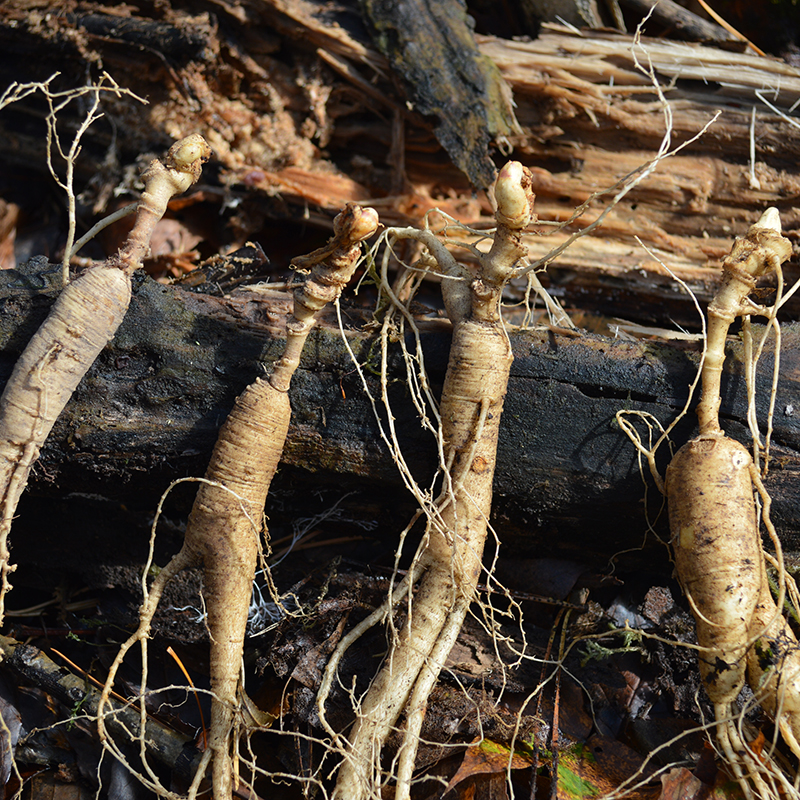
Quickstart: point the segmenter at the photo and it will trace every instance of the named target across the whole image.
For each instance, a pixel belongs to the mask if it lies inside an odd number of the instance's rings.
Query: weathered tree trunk
[[[134,496],[152,509],[170,479],[202,473],[219,428],[238,392],[281,353],[281,318],[290,301],[288,293],[239,289],[226,299],[194,294],[141,280],[123,327],[81,384],[45,446],[29,491],[35,495],[92,493],[112,498]],[[618,409],[643,409],[668,424],[684,405],[699,357],[700,342],[622,341],[583,333],[534,330],[512,332],[514,360],[501,430],[495,486],[495,517],[503,519],[505,544],[540,554],[544,551],[598,561],[641,542],[644,534],[643,488],[633,448],[614,421]],[[401,506],[408,500],[388,449],[382,442],[373,412],[337,330],[322,327],[308,345],[292,389],[293,420],[282,461],[297,481],[359,489],[365,494],[384,492]],[[773,441],[773,466],[766,485],[774,494],[774,513],[789,550],[797,549],[791,532],[800,526],[800,427],[796,421],[800,412],[800,330],[786,326]],[[0,273],[0,385],[6,378],[18,352],[45,312],[49,293],[23,287],[42,283],[15,270]],[[422,480],[435,469],[435,447],[421,428],[405,389],[403,364],[397,347],[391,360],[393,410],[407,459]],[[722,415],[732,436],[748,443],[740,343],[732,343],[724,379]],[[447,322],[421,322],[427,364],[434,386],[444,378],[450,332]],[[765,418],[773,356],[767,353],[759,366],[759,419]],[[347,339],[362,364],[369,361],[375,344],[370,335],[353,329]],[[678,445],[690,436],[696,421],[691,413],[673,434]],[[367,370],[367,382],[377,398],[378,380]]]

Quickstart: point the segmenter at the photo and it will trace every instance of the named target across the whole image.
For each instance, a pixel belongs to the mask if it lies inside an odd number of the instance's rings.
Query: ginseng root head
[[[191,175],[193,184],[198,180],[204,163],[208,161],[212,154],[211,148],[200,134],[193,134],[173,144],[170,148],[164,160],[164,164],[167,168]]]
[[[348,203],[343,211],[335,217],[333,224],[334,234],[341,238],[340,246],[347,246],[347,243],[356,243],[368,238],[377,230],[379,223],[378,213],[372,207],[363,207],[355,203]]]
[[[519,162],[510,160],[500,171],[495,186],[495,196],[497,204],[496,217],[499,223],[516,230],[524,228],[534,219],[533,206],[535,195],[532,190],[532,180],[530,171]]]

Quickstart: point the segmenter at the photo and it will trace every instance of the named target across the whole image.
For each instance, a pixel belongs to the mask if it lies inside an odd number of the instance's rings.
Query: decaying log
[[[734,39],[733,35],[719,25],[715,23],[700,17],[673,0],[622,0],[623,5],[640,13],[644,16],[649,13],[652,19],[668,27],[672,38],[686,39],[690,41],[698,41],[706,43],[712,42],[716,43],[729,42]]]
[[[375,46],[386,57],[394,72],[406,81],[408,97],[417,113],[437,118],[435,135],[453,161],[469,178],[472,185],[479,189],[487,189],[493,182],[497,172],[489,156],[490,143],[520,130],[514,116],[510,92],[495,64],[479,51],[474,39],[474,22],[469,19],[466,5],[452,2],[411,2],[401,3],[364,0],[362,9]]]
[[[468,223],[485,224],[491,209],[484,195],[474,197],[466,181],[435,141],[430,120],[409,109],[384,57],[374,49],[355,3],[317,3],[306,0],[245,1],[214,6],[224,22],[225,37],[208,14],[162,7],[162,19],[141,45],[129,38],[148,21],[115,9],[117,25],[98,26],[98,13],[61,17],[31,2],[6,4],[0,12],[0,77],[7,81],[44,79],[57,70],[65,71],[59,86],[81,83],[92,64],[101,64],[115,79],[151,101],[144,109],[128,98],[104,101],[103,108],[114,127],[101,122],[89,131],[78,168],[83,183],[94,182],[87,196],[99,210],[122,182],[121,167],[143,151],[160,151],[176,137],[199,131],[213,144],[221,185],[204,186],[202,196],[221,210],[237,209],[235,222],[242,239],[258,237],[278,269],[301,250],[286,247],[284,223],[260,228],[265,220],[300,219],[324,227],[347,200],[376,205],[384,223],[416,221],[435,204]],[[563,222],[595,191],[606,189],[653,157],[667,129],[664,102],[669,104],[672,146],[688,142],[720,111],[707,133],[665,162],[613,210],[601,228],[577,242],[552,265],[547,279],[566,302],[614,316],[665,323],[663,298],[675,292],[660,260],[705,297],[714,267],[765,206],[777,205],[790,238],[800,223],[795,199],[800,191],[796,170],[800,140],[795,104],[800,94],[800,71],[780,60],[694,44],[596,31],[577,32],[551,26],[530,43],[478,36],[480,51],[496,63],[512,91],[521,133],[507,138],[513,154],[533,169],[540,219]],[[31,101],[0,113],[0,134],[12,144],[0,156],[17,173],[20,164],[45,170],[41,108]],[[531,255],[537,257],[595,219],[610,196],[597,200],[565,230],[530,240]],[[689,302],[669,317],[684,327],[697,321]],[[77,109],[64,109],[64,126],[72,125]],[[664,103],[653,89],[649,65],[663,92]]]
[[[667,128],[663,102],[654,94],[648,68],[658,77],[671,110],[672,145],[683,144],[720,113],[701,138],[665,162],[610,213],[598,234],[580,239],[550,267],[550,277],[570,301],[579,303],[589,294],[596,309],[621,316],[636,315],[664,322],[663,299],[676,291],[664,265],[688,283],[705,300],[718,262],[729,251],[732,234],[740,234],[764,206],[778,206],[785,231],[792,237],[800,221],[794,198],[800,189],[795,164],[800,142],[800,125],[789,111],[800,96],[800,72],[782,61],[692,44],[649,40],[598,32],[583,35],[551,29],[532,43],[482,39],[482,50],[496,61],[513,89],[521,124],[535,134],[518,143],[534,173],[540,219],[564,220],[595,191],[608,187],[652,158]],[[531,256],[542,257],[550,246],[563,241],[570,229],[531,245]],[[572,227],[584,227],[598,215],[593,210]],[[688,313],[672,320],[679,324],[693,324]]]
[[[226,298],[198,295],[143,279],[139,282],[129,314],[111,345],[85,378],[47,442],[29,490],[36,497],[96,494],[138,500],[153,509],[163,489],[176,477],[202,474],[218,429],[237,394],[281,352],[281,321],[289,305],[289,295],[264,288],[239,289]],[[581,333],[544,329],[513,332],[514,361],[501,431],[495,489],[495,516],[504,542],[530,551],[569,554],[596,561],[641,543],[645,532],[644,489],[634,450],[613,420],[620,408],[645,410],[667,424],[685,404],[700,352],[698,342],[625,341]],[[381,440],[373,412],[337,329],[321,328],[310,341],[291,391],[293,419],[282,463],[296,481],[356,490],[366,499],[382,491],[398,507],[408,500],[389,450]],[[774,497],[774,516],[789,550],[798,549],[793,537],[800,524],[800,328],[786,326],[773,439],[773,460],[767,484]],[[0,385],[5,380],[18,353],[45,313],[53,293],[35,267],[32,276],[10,270],[0,273]],[[399,347],[391,357],[393,411],[406,458],[421,481],[428,482],[436,464],[433,440],[422,430],[407,393]],[[721,414],[731,434],[748,443],[740,344],[732,339]],[[427,366],[435,389],[443,378],[449,343],[449,325],[440,319],[420,320]],[[347,339],[361,364],[375,363],[375,338],[363,330],[364,312],[353,308]],[[765,419],[773,357],[765,354],[759,367],[759,419]],[[692,413],[673,432],[676,445],[688,439],[696,424]],[[373,371],[366,369],[367,383],[376,398],[380,391]]]
[[[127,5],[105,15],[96,3],[90,16],[68,3],[63,14],[28,0],[4,4],[0,10],[0,79],[39,81],[62,69],[59,88],[80,84],[99,67],[151,102],[144,108],[128,98],[104,98],[106,118],[88,131],[77,166],[87,225],[117,191],[136,193],[122,167],[188,133],[200,132],[214,144],[216,165],[184,209],[203,208],[206,255],[252,238],[260,242],[279,274],[296,255],[313,248],[300,237],[325,229],[345,201],[374,204],[385,224],[415,222],[435,206],[477,227],[488,224],[490,200],[472,190],[435,141],[434,122],[409,109],[402,90],[368,36],[355,1],[333,4],[296,0],[245,0],[206,7],[159,5],[159,20],[137,16]],[[613,195],[590,199],[652,159],[671,125],[671,146],[687,143],[611,210],[602,227],[579,239],[556,259],[541,278],[566,305],[649,324],[697,328],[697,311],[667,270],[679,276],[703,302],[713,293],[719,262],[766,205],[778,205],[786,235],[796,238],[800,132],[793,107],[800,96],[800,72],[782,61],[693,44],[549,26],[532,42],[477,36],[480,52],[494,61],[512,90],[521,133],[508,137],[513,154],[532,169],[541,223],[568,222],[577,206],[590,200],[585,213],[560,230],[542,223],[525,241],[535,260],[596,219]],[[40,497],[73,491],[130,501],[129,489],[150,509],[171,478],[202,473],[217,430],[236,394],[275,356],[282,296],[247,289],[218,299],[144,282],[121,333],[82,386],[44,451],[31,488]],[[495,497],[505,536],[540,552],[557,544],[602,558],[639,542],[645,530],[641,483],[633,450],[611,421],[619,406],[643,408],[668,421],[682,405],[697,356],[695,344],[620,341],[539,330],[514,334],[516,362],[502,435]],[[285,487],[312,474],[405,496],[346,352],[335,335],[320,331],[294,385],[295,416],[284,463]],[[0,154],[20,198],[21,214],[41,214],[43,190],[26,176],[46,173],[41,98],[0,111],[0,137],[11,143]],[[774,440],[776,459],[769,477],[779,524],[786,537],[800,516],[800,502],[790,480],[797,468],[793,348],[786,348]],[[29,300],[12,273],[1,278],[12,293],[3,303],[0,379],[48,306],[46,294]],[[421,478],[432,472],[433,452],[405,398],[403,383],[392,384],[403,441]],[[726,410],[732,434],[746,441],[741,374],[732,367]],[[431,373],[440,377],[447,348],[447,327],[429,319],[424,333]],[[363,362],[370,358],[372,339],[354,330],[348,334]],[[65,131],[80,117],[78,106],[63,110]],[[797,296],[785,309],[785,322],[800,317]],[[680,442],[694,425],[690,416],[674,436]],[[721,114],[699,139],[690,142],[719,110]],[[771,371],[764,358],[762,384]]]

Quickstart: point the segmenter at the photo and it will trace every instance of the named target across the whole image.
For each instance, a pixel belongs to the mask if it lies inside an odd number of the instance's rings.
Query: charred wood
[[[116,337],[81,384],[45,446],[29,491],[32,496],[56,498],[76,493],[121,499],[135,497],[152,510],[170,480],[202,473],[219,429],[236,395],[281,352],[282,321],[290,300],[288,293],[255,288],[240,289],[225,298],[196,294],[143,279],[139,282],[130,311]],[[512,331],[515,356],[501,432],[496,479],[496,523],[503,526],[503,544],[536,553],[578,554],[596,561],[643,543],[646,532],[644,486],[634,450],[614,420],[621,408],[647,411],[667,425],[685,405],[700,355],[700,342],[624,341],[580,332],[545,329]],[[287,492],[296,482],[387,497],[401,508],[410,501],[339,331],[323,325],[309,342],[291,391],[293,416],[281,470]],[[768,486],[774,497],[773,513],[788,550],[799,549],[795,532],[800,524],[800,401],[798,329],[786,325]],[[18,354],[45,314],[55,290],[47,287],[47,273],[0,272],[0,385],[7,377]],[[390,396],[404,454],[421,482],[428,483],[436,465],[434,442],[422,429],[407,393],[400,349],[396,346],[391,357]],[[731,339],[722,410],[730,434],[749,443],[740,342]],[[450,336],[447,322],[432,318],[420,320],[427,367],[435,389],[443,378]],[[379,396],[379,383],[374,371],[376,341],[361,328],[369,313],[350,308],[347,341],[361,364],[371,393]],[[773,355],[766,353],[759,366],[759,419],[766,419]],[[692,435],[695,415],[689,414],[673,433],[677,446]],[[660,501],[651,485],[648,512],[656,518]]]

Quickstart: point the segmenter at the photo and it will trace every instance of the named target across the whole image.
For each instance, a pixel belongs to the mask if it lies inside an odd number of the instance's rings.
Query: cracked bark
[[[76,493],[114,499],[135,497],[152,511],[165,486],[176,477],[202,474],[219,427],[238,392],[281,352],[281,317],[290,299],[286,293],[239,290],[225,298],[193,294],[145,280],[138,282],[129,314],[117,335],[79,387],[46,444],[29,491],[37,504]],[[504,544],[600,562],[619,550],[639,545],[644,537],[643,489],[633,448],[613,421],[619,408],[644,410],[668,424],[685,402],[700,351],[696,342],[622,341],[594,335],[541,330],[512,332],[515,357],[500,437],[494,516],[503,520]],[[323,326],[309,343],[291,392],[294,412],[278,482],[291,495],[301,485],[348,488],[401,505],[407,500],[390,454],[381,441],[371,409],[337,330]],[[773,441],[773,462],[767,484],[774,497],[773,513],[789,552],[800,549],[792,532],[800,527],[800,502],[795,475],[800,469],[800,362],[800,329],[790,324],[786,328]],[[18,352],[45,313],[54,293],[43,279],[23,278],[14,270],[0,272],[0,386],[5,382]],[[420,479],[433,473],[435,450],[421,428],[405,390],[398,348],[392,355],[394,413],[407,458]],[[731,339],[723,384],[722,418],[731,435],[748,443],[740,343]],[[435,387],[443,377],[449,344],[450,326],[439,320],[421,320],[428,368]],[[351,330],[347,338],[362,363],[371,356],[372,338],[359,330]],[[760,403],[767,402],[773,356],[766,354],[758,372]],[[696,421],[691,413],[673,435],[678,444],[691,437]],[[350,316],[359,327],[365,316],[355,308]],[[368,373],[371,389],[377,394],[377,380]],[[647,549],[634,558],[649,558]]]

